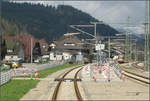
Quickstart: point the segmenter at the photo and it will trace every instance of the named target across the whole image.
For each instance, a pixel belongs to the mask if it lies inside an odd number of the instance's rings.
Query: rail
[[[136,80],[142,82],[146,84],[150,84],[149,79],[150,78],[140,75],[127,71],[126,70],[124,75],[128,77]]]
[[[78,87],[77,82],[78,81],[74,80],[74,86],[76,94],[76,96],[79,101],[82,101],[83,100]],[[78,76],[79,70],[80,72],[82,68],[78,70],[75,75],[74,79],[77,79],[77,74]]]
[[[76,67],[71,69],[64,74],[61,79],[63,79],[61,80],[60,80],[55,89],[52,97],[52,101],[56,101],[57,99],[57,98],[61,84],[63,80],[65,78],[67,74],[68,74],[75,69],[79,68],[80,67],[82,66],[78,66]],[[76,76],[77,78],[77,74],[76,72]],[[76,80],[73,81],[76,82]],[[79,72],[78,70],[77,72]],[[77,89],[79,88],[75,88]],[[75,78],[74,77],[74,79],[75,79]],[[80,90],[78,90],[78,91],[79,91]],[[77,99],[78,99],[78,98],[77,97]]]

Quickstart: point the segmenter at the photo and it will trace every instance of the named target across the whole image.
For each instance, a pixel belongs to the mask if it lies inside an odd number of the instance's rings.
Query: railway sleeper
[[[79,82],[83,81],[80,79],[68,78],[57,78],[53,81],[65,81],[63,82],[70,81],[70,82],[77,81],[81,81]]]

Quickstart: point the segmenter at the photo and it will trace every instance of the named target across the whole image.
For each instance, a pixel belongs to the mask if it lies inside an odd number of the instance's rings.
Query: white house
[[[9,60],[20,58],[16,55],[6,55],[5,58],[6,61],[11,61]]]
[[[69,52],[60,52],[58,53],[50,52],[50,60],[66,60],[71,59],[71,55],[72,56]]]
[[[71,59],[72,55],[68,52],[63,52],[63,59],[66,60]]]

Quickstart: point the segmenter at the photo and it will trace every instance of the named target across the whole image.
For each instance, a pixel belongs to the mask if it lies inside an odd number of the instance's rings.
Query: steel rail
[[[79,90],[78,85],[76,80],[74,80],[74,87],[76,94],[77,99],[78,101],[82,101],[83,100]],[[82,68],[80,69],[76,72],[76,73],[74,77],[74,79],[77,79],[77,74],[78,76],[79,70],[80,72]]]
[[[141,62],[135,62],[137,63],[133,63],[132,66],[137,68],[140,69],[144,70],[144,67],[136,65]]]
[[[52,101],[56,101],[57,99],[57,98],[59,91],[60,86],[62,82],[62,81],[66,76],[68,74],[75,69],[80,68],[78,67],[82,67],[80,66],[73,68],[68,71],[63,75],[61,79],[63,79],[61,80],[60,80],[55,89],[52,97]]]
[[[133,75],[146,79],[150,79],[150,78],[142,75],[136,74],[137,73],[130,72],[126,70],[123,70],[126,72]]]
[[[136,80],[150,85],[150,82],[145,81],[132,76],[130,76],[126,74],[124,75],[128,77]]]
[[[144,76],[131,72],[124,70],[123,70],[125,73],[124,75],[128,77],[136,80],[147,84],[150,84],[150,82],[149,82],[142,80],[143,79],[148,80],[150,80],[148,77]],[[129,74],[132,74],[130,75],[127,75]],[[133,75],[132,77],[131,75]],[[138,78],[136,78],[137,76]],[[140,78],[141,78],[140,80],[139,78]],[[129,73],[127,74],[126,73],[127,73]]]

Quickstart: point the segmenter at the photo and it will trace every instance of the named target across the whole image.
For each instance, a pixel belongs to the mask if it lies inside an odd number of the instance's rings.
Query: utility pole
[[[145,5],[145,42],[144,55],[144,71],[149,71],[150,60],[149,55],[150,54],[149,49],[149,0],[146,0]]]
[[[94,23],[94,31],[95,41],[96,39],[95,45],[99,44],[98,43],[98,41],[96,35],[96,23]],[[99,58],[100,50],[97,50],[97,56],[96,54],[97,60],[97,64],[99,67]]]
[[[1,57],[2,49],[1,50],[2,46],[1,48],[2,42],[2,35],[0,35],[0,64],[1,66],[1,61],[2,61]]]
[[[109,60],[108,73],[108,80],[110,83],[110,35],[108,40],[109,48]]]
[[[109,61],[110,59],[110,36],[108,39],[108,43],[109,47],[108,46],[109,50]]]
[[[130,49],[130,53],[129,57],[132,62],[132,33],[130,33],[129,36],[129,43]]]
[[[126,33],[125,46],[125,61],[128,62],[129,62],[130,47],[129,42],[130,41],[129,38],[129,31],[128,30],[129,24],[128,25],[127,23]],[[128,23],[129,23],[129,18],[131,17],[128,17]]]
[[[136,63],[137,59],[137,45],[135,41],[135,58],[134,60]]]
[[[31,64],[33,59],[32,58],[32,52],[33,54],[32,49],[32,36],[31,39]]]

